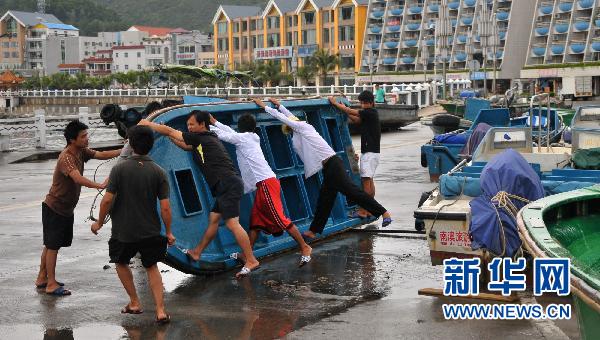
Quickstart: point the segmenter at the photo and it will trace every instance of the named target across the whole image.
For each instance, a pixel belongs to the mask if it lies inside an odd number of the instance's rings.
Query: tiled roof
[[[62,24],[64,23],[54,16],[55,15],[45,13],[29,12],[25,12],[19,11],[9,10],[3,17],[10,14],[17,20],[27,27],[33,26],[39,24],[40,22],[51,23],[55,23]]]
[[[174,30],[173,28],[161,27],[154,27],[148,26],[134,25],[127,30],[130,31],[134,31],[134,30],[146,32],[151,36],[165,36],[169,34],[170,32]]]

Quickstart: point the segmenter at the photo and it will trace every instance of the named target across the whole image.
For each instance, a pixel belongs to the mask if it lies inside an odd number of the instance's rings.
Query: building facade
[[[141,71],[146,68],[146,47],[143,45],[132,45],[130,46],[114,46],[112,49],[112,55],[113,61],[112,68],[113,72]]]
[[[353,83],[361,61],[355,57],[361,54],[367,11],[367,1],[359,0],[301,0],[295,1],[271,0],[264,9],[252,6],[220,6],[213,20],[213,35],[215,47],[214,57],[217,64],[224,65],[229,69],[236,69],[247,62],[271,60],[279,64],[284,72],[294,72],[296,67],[305,65],[306,59],[312,56],[317,49],[327,50],[331,54],[340,54],[340,63],[332,73],[334,77],[328,82],[345,83]]]

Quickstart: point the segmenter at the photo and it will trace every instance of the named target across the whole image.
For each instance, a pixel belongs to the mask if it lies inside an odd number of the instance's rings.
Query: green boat
[[[528,205],[521,210],[518,218],[519,230],[524,246],[533,256],[538,257],[571,258],[571,290],[576,310],[580,332],[582,339],[600,339],[600,184],[595,186],[546,197]]]
[[[557,113],[563,122],[565,126],[570,126],[572,118],[573,118],[576,112],[576,110],[572,109],[557,109]]]
[[[442,100],[437,102],[440,104],[448,114],[450,114],[461,117],[464,117],[465,109],[465,105],[464,101],[448,101]]]

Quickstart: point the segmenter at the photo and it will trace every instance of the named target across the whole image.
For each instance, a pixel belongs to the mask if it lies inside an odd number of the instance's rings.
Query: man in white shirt
[[[238,133],[230,127],[219,122],[211,115],[211,131],[215,132],[220,140],[232,144],[236,147],[236,154],[241,175],[244,185],[244,194],[257,190],[251,212],[249,241],[253,247],[258,237],[259,231],[277,236],[281,235],[285,230],[299,244],[302,256],[298,266],[301,267],[310,262],[312,249],[304,240],[298,229],[285,214],[283,208],[280,183],[264,156],[260,144],[260,137],[255,133],[256,127],[256,121],[253,115],[245,114],[238,119]],[[230,257],[246,262],[241,253],[233,253]]]
[[[304,164],[306,178],[311,177],[322,169],[324,178],[317,202],[317,209],[309,230],[304,233],[305,238],[312,239],[322,232],[333,207],[338,191],[343,194],[376,217],[383,216],[382,227],[387,227],[392,221],[390,213],[373,198],[357,186],[346,173],[342,160],[316,130],[313,126],[306,122],[301,121],[276,100],[271,98],[271,102],[279,109],[268,107],[261,101],[255,98],[255,103],[261,107],[268,113],[286,125],[293,132],[292,141],[293,147]]]

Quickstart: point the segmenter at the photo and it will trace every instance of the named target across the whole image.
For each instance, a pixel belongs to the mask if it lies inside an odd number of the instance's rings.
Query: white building
[[[112,48],[113,52],[112,57],[113,61],[112,68],[113,72],[117,72],[138,71],[142,70],[146,68],[146,47],[143,45],[134,45],[130,46],[115,46]]]

